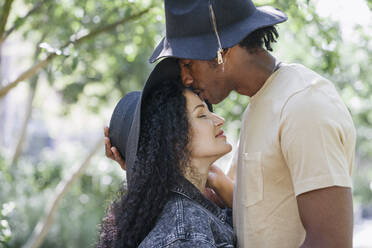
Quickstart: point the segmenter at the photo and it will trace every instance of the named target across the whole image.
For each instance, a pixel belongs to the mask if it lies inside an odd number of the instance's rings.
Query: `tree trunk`
[[[34,4],[34,6],[28,11],[26,15],[22,17],[17,19],[14,23],[14,25],[5,31],[4,29],[2,37],[0,40],[0,45],[3,43],[12,32],[20,28],[26,21],[28,17],[29,17],[38,11],[42,5],[43,6],[48,0],[42,0]]]
[[[0,18],[0,45],[2,42],[4,33],[8,19],[11,8],[14,0],[5,0],[5,2],[3,6],[2,5],[2,10]]]
[[[20,135],[15,148],[14,153],[11,160],[12,172],[15,172],[16,166],[18,160],[21,155],[23,149],[23,145],[27,135],[27,128],[32,115],[33,103],[38,83],[39,76],[38,74],[31,78],[29,97],[28,98],[26,112],[25,118],[22,124]],[[36,60],[41,52],[41,48],[39,46],[40,43],[44,40],[48,33],[44,33],[41,38],[39,42],[36,50],[34,54],[34,60]]]
[[[11,166],[13,167],[12,171],[16,167],[18,160],[22,153],[24,142],[27,135],[27,128],[32,115],[33,103],[38,82],[38,75],[37,75],[32,78],[32,81],[30,87],[29,97],[28,97],[26,113],[25,118],[22,124],[20,135],[18,140],[16,146],[14,153],[11,160]]]
[[[20,75],[16,80],[0,88],[0,99],[6,95],[9,91],[15,87],[22,81],[26,80],[34,75],[41,69],[47,65],[55,56],[58,56],[54,53],[52,54],[50,54],[47,58],[33,66]]]
[[[37,248],[41,245],[53,223],[53,218],[56,211],[62,199],[68,191],[73,183],[82,175],[84,171],[87,167],[92,157],[96,154],[99,149],[103,147],[104,139],[100,136],[99,140],[86,158],[84,162],[80,165],[70,177],[61,181],[57,186],[55,192],[56,192],[55,197],[52,198],[50,203],[46,209],[46,217],[41,220],[35,227],[31,236],[28,240],[24,246],[24,248]]]
[[[3,141],[4,141],[2,137],[4,137],[3,133],[3,129],[2,125],[4,125],[5,121],[3,118],[4,113],[3,112],[3,105],[4,99],[0,98],[0,123],[3,123],[0,126],[0,153],[2,152],[1,149],[3,145]],[[2,44],[0,44],[0,88],[2,88],[3,84],[2,86],[3,78],[2,80],[3,75],[2,66]]]

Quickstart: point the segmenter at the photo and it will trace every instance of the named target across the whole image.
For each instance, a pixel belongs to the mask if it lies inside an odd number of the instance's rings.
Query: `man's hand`
[[[301,247],[302,248],[314,247],[321,248],[325,247],[330,248],[352,248],[353,224],[353,210],[351,189],[350,188],[334,186],[304,193],[297,196],[297,201],[301,220],[306,231],[306,237],[304,242]]]
[[[207,183],[207,187],[209,187],[213,189],[213,191],[217,193],[217,194],[228,207],[232,208],[233,202],[233,200],[234,182],[227,176],[225,174],[221,169],[214,165],[213,164],[210,168],[208,175]]]
[[[204,196],[209,200],[213,202],[221,208],[225,208],[226,206],[219,196],[213,191],[214,190],[208,187],[206,187],[204,192],[203,193]]]
[[[106,125],[106,127],[104,127],[104,133],[105,151],[106,157],[107,157],[115,161],[120,165],[123,170],[126,170],[126,166],[125,162],[122,158],[119,152],[116,147],[112,147],[111,144],[109,137],[109,129]]]

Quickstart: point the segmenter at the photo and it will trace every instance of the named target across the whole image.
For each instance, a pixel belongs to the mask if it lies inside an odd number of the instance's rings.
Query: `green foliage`
[[[40,53],[32,64],[42,60],[52,53],[59,54],[39,74],[60,97],[62,102],[59,116],[71,116],[71,110],[78,106],[81,112],[108,117],[105,109],[111,109],[124,93],[141,88],[152,66],[147,61],[154,47],[164,32],[164,15],[161,1],[153,0],[116,0],[110,1],[94,0],[44,1],[40,8],[26,19],[22,18],[25,11],[19,10],[31,10],[40,0],[24,0],[15,2],[7,27],[16,26],[15,33],[35,50],[40,49]],[[361,26],[355,28],[353,42],[343,40],[339,23],[317,15],[314,1],[304,0],[256,0],[257,5],[270,5],[280,8],[288,14],[289,18],[288,22],[278,25],[280,36],[278,43],[274,48],[274,53],[281,61],[302,63],[333,81],[341,94],[352,114],[357,130],[357,159],[359,166],[354,172],[354,198],[357,204],[369,204],[372,200],[372,193],[370,186],[372,179],[372,172],[368,165],[372,159],[372,80],[370,76],[372,69],[372,39],[368,30]],[[72,144],[78,152],[64,156],[53,154],[45,157],[42,150],[37,160],[23,155],[16,169],[9,167],[7,159],[0,157],[0,247],[22,247],[43,215],[45,206],[53,195],[57,184],[70,173],[72,166],[83,159],[84,149],[77,148]],[[112,164],[101,154],[94,158],[87,172],[76,182],[63,200],[55,217],[55,221],[44,242],[41,247],[93,247],[97,237],[99,224],[105,208],[113,198],[124,177],[117,166]],[[233,92],[228,98],[215,107],[216,112],[225,118],[228,131],[238,138],[242,113],[249,102],[249,98]],[[71,44],[63,47],[70,41],[140,12],[150,6],[151,10],[139,18],[117,26],[83,41],[78,45]],[[368,7],[372,9],[372,0],[367,0]],[[42,92],[43,97],[51,92]],[[4,5],[4,0],[0,0],[0,6]]]
[[[9,226],[8,220],[7,220],[6,216],[3,215],[8,213],[6,209],[9,208],[9,204],[4,204],[0,210],[0,247],[10,247],[9,244],[8,244],[11,238],[12,232]]]
[[[60,95],[63,102],[60,115],[69,115],[71,108],[77,105],[82,109],[95,114],[100,114],[102,109],[111,106],[127,92],[141,89],[151,67],[147,61],[162,31],[163,14],[160,1],[105,1],[87,0],[57,1],[45,0],[39,9],[23,21],[24,13],[19,13],[17,8],[13,8],[11,25],[19,26],[15,32],[24,39],[27,44],[33,46],[35,51],[41,49],[34,63],[43,60],[51,53],[59,55],[38,74],[45,75],[50,87]],[[7,216],[1,216],[1,223],[8,223],[10,229],[0,228],[0,238],[12,247],[22,247],[30,236],[36,225],[44,215],[44,210],[52,196],[57,185],[71,170],[70,164],[77,164],[68,157],[52,159],[39,157],[37,161],[25,157],[20,160],[16,170],[1,162],[0,181],[1,189],[0,194],[1,204],[10,203],[14,204],[14,211]],[[56,214],[54,223],[41,247],[92,247],[96,241],[99,227],[98,226],[108,204],[121,184],[123,176],[118,173],[119,168],[109,165],[106,159],[98,165],[97,160],[102,160],[102,155],[92,162],[95,169],[89,170],[73,186],[63,200]],[[109,28],[113,24],[142,11],[151,6],[151,10],[134,20]],[[103,29],[104,31],[76,45],[65,46],[68,42]],[[26,0],[18,2],[23,9],[31,9],[41,0]],[[82,160],[82,156],[74,156],[78,161]],[[13,231],[9,237],[9,230]],[[43,102],[42,98],[36,101]]]
[[[353,179],[354,183],[354,201],[359,205],[367,205],[372,203],[372,189],[371,191],[372,183],[372,172],[368,167],[364,166],[359,168],[358,167],[358,172],[354,175]]]
[[[122,184],[123,176],[118,167],[111,164],[101,154],[92,161],[92,165],[88,170],[70,190],[63,200],[55,217],[55,221],[44,242],[41,247],[45,248],[52,247],[92,247],[97,240],[100,220],[105,213],[105,208],[116,197],[116,193]],[[56,187],[63,177],[68,174],[72,167],[66,165],[74,163],[66,159],[56,158],[51,160],[44,157],[43,162],[35,163],[32,167],[29,161],[22,160],[19,165],[22,170],[17,170],[12,177],[4,177],[11,169],[3,165],[0,174],[2,189],[0,195],[7,202],[0,202],[0,240],[4,247],[22,247],[29,237],[35,226],[44,214],[45,205],[49,204],[48,200],[53,196]]]
[[[7,199],[4,195],[0,194],[1,198],[0,203],[0,248],[4,248],[9,247],[9,241],[11,240],[12,234],[12,230],[9,225],[9,220],[8,215],[12,213],[14,209],[14,202],[4,202],[3,198],[4,199]],[[0,155],[0,182],[4,182],[10,178],[9,174],[6,173],[5,162],[4,158]]]
[[[368,0],[366,1],[367,3],[369,8],[372,10],[372,0]]]
[[[65,103],[63,112],[68,113],[71,105],[77,103],[81,104],[90,103],[85,107],[95,113],[107,105],[107,99],[111,96],[117,97],[131,90],[139,90],[144,81],[151,66],[146,62],[155,45],[155,41],[162,32],[162,23],[158,21],[163,19],[160,1],[97,1],[93,0],[53,1],[48,0],[42,5],[36,14],[30,16],[18,32],[22,34],[23,38],[29,42],[34,42],[35,50],[40,42],[41,52],[38,59],[43,60],[49,53],[55,53],[59,56],[50,63],[44,71],[47,75],[48,81],[61,95]],[[83,36],[140,12],[151,6],[151,10],[135,20],[119,25],[89,39],[85,40],[77,46],[73,44],[63,47],[70,41],[75,40]],[[39,2],[34,0],[30,0],[24,3],[30,7]]]

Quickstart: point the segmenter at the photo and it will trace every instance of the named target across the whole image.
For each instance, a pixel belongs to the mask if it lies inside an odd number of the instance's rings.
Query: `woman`
[[[234,247],[236,242],[231,222],[231,210],[220,208],[203,196],[210,166],[220,157],[231,151],[231,145],[227,143],[222,128],[224,122],[222,118],[210,112],[206,103],[202,102],[199,97],[190,90],[185,88],[180,81],[177,61],[169,58],[159,63],[151,74],[142,92],[132,92],[123,97],[114,110],[110,123],[110,139],[113,145],[117,147],[126,164],[127,178],[127,193],[112,205],[107,216],[103,221],[100,239],[97,247],[168,247]]]

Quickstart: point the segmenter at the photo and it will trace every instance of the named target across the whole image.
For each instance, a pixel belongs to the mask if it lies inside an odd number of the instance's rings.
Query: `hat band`
[[[217,54],[217,58],[218,64],[222,64],[223,63],[222,52],[222,47],[220,39],[217,28],[216,20],[212,5],[210,1],[209,2],[209,7],[211,20],[212,24],[217,40],[219,48],[218,47]]]

